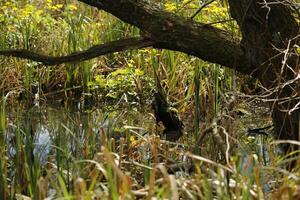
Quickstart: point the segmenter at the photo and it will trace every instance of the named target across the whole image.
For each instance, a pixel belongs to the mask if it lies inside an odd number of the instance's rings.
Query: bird
[[[184,127],[183,123],[180,119],[178,113],[175,108],[171,107],[167,100],[166,96],[162,91],[158,91],[154,93],[154,98],[152,103],[152,107],[154,111],[154,117],[155,115],[157,125],[158,125],[162,124],[164,128],[163,132],[163,136],[166,140],[174,142],[178,140],[183,134]]]
[[[182,121],[180,119],[177,111],[174,107],[170,106],[170,105],[167,99],[167,95],[164,89],[161,84],[161,82],[157,73],[156,69],[154,67],[154,75],[156,82],[156,89],[152,103],[152,107],[154,111],[154,116],[156,120],[156,124],[160,127],[162,126],[163,128],[163,132],[162,136],[164,137],[163,139],[174,142],[178,140],[183,134],[184,130],[184,125]]]
[[[261,135],[268,136],[270,135],[266,132],[264,131],[273,127],[273,125],[269,125],[269,126],[259,128],[251,129],[253,128],[248,128],[246,131],[246,135],[249,137],[253,137],[257,135]]]

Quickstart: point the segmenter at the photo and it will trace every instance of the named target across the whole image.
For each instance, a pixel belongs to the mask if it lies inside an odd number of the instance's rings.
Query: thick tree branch
[[[73,53],[69,55],[56,57],[39,54],[25,49],[11,50],[0,50],[0,55],[7,56],[11,56],[21,58],[29,59],[38,62],[40,62],[46,65],[54,65],[71,62],[79,62],[91,59],[105,54],[117,52],[132,49],[138,49],[151,46],[153,45],[153,42],[148,39],[138,37],[133,38],[123,39],[103,44],[93,46],[87,50]]]
[[[196,22],[190,19],[178,16],[174,14],[164,11],[153,4],[150,5],[147,0],[77,0],[110,13],[125,22],[137,27],[148,37],[156,43],[153,47],[173,50],[183,52],[200,58],[206,61],[220,64],[227,67],[234,68],[243,73],[249,73],[253,70],[249,65],[239,44],[238,39],[232,37],[232,35],[222,30],[206,24]]]

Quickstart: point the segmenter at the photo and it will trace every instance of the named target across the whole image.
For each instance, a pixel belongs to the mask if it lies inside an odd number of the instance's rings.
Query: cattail
[[[40,178],[38,181],[38,193],[39,199],[45,199],[47,197],[48,187],[48,182],[47,178],[41,177]]]
[[[82,200],[84,199],[84,195],[86,191],[86,182],[82,177],[81,179],[80,177],[76,179],[74,183],[74,191],[75,199],[78,200]]]

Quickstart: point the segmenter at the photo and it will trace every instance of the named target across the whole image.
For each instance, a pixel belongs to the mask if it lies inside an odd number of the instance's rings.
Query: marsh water
[[[113,148],[113,143],[119,141],[122,137],[128,140],[134,140],[145,135],[155,132],[155,120],[153,116],[149,105],[142,105],[127,102],[123,99],[113,104],[106,103],[85,106],[81,101],[72,104],[58,103],[29,104],[25,102],[17,104],[7,105],[2,109],[2,131],[4,132],[2,141],[5,141],[6,154],[8,166],[7,175],[9,182],[16,185],[26,185],[28,180],[32,184],[39,184],[40,177],[45,173],[49,173],[49,168],[54,168],[62,175],[68,188],[72,186],[72,180],[71,176],[79,177],[90,171],[87,165],[82,162],[95,160],[95,155],[101,151],[101,146],[108,146],[112,152],[116,152]],[[248,162],[250,154],[246,152],[242,157],[242,165]],[[263,143],[259,149],[264,149]],[[269,191],[268,187],[263,190]],[[3,120],[3,115],[5,115],[5,120]]]
[[[106,138],[118,140],[122,137],[132,139],[147,134],[147,132],[155,129],[155,120],[149,105],[142,105],[129,103],[122,100],[114,104],[105,103],[101,105],[98,104],[86,106],[79,101],[71,104],[52,103],[34,104],[29,104],[25,102],[17,104],[13,104],[13,106],[6,106],[4,112],[6,117],[4,135],[9,158],[14,158],[19,150],[25,146],[31,153],[35,160],[41,164],[45,164],[50,157],[54,156],[62,161],[67,158],[76,160],[83,159],[92,159],[93,155],[99,151],[103,142],[100,135],[104,133]]]
[[[6,106],[5,113],[5,141],[9,159],[13,161],[24,148],[28,158],[34,159],[34,162],[42,165],[46,164],[48,160],[54,157],[57,163],[75,160],[88,159],[92,159],[96,152],[99,152],[103,141],[101,141],[101,134],[105,134],[106,138],[113,138],[117,140],[122,137],[127,138],[131,138],[138,137],[147,133],[147,129],[154,125],[154,121],[147,106],[142,107],[121,102],[112,105],[92,106],[84,107],[80,102],[70,106],[71,105],[54,104],[30,105],[23,103],[12,106]]]

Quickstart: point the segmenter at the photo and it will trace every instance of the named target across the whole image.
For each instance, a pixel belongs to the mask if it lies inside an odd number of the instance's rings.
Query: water
[[[149,164],[151,148],[146,145],[141,145],[137,147],[131,143],[132,137],[139,137],[142,135],[155,132],[155,121],[148,106],[143,107],[133,106],[125,102],[119,102],[115,105],[107,104],[103,104],[99,106],[84,106],[80,103],[69,106],[63,106],[60,104],[36,104],[30,106],[26,103],[18,105],[8,106],[5,111],[6,119],[6,128],[4,132],[7,158],[7,176],[8,184],[13,186],[18,193],[23,193],[29,196],[31,189],[33,194],[37,193],[36,189],[42,177],[47,177],[52,186],[46,189],[50,191],[63,186],[58,181],[61,177],[68,190],[73,191],[73,180],[78,177],[84,177],[88,183],[95,174],[93,161],[105,165],[104,157],[96,157],[97,153],[101,151],[101,146],[106,146],[109,151],[118,152],[119,159],[126,154],[127,158],[122,167],[127,166],[126,171],[135,174],[138,167],[127,164],[132,160],[138,160],[135,162],[145,165]],[[254,167],[257,163],[255,159],[250,156],[247,151],[241,157],[239,169],[243,175],[247,177],[252,176]],[[116,144],[119,140],[121,136],[125,138],[126,152],[121,156],[119,149],[115,151],[113,146],[117,148],[121,145],[113,145],[113,137]],[[163,151],[170,160],[176,158],[175,162],[183,160],[176,154],[181,152],[179,148],[175,152],[167,151]],[[143,179],[142,174],[146,172],[144,168],[135,175],[140,180],[139,184],[143,184]],[[264,180],[262,184],[265,192],[269,190],[267,186],[268,180]],[[187,146],[183,147],[184,152],[192,146]],[[261,145],[260,153],[266,151]],[[97,188],[102,188],[98,184]],[[28,183],[32,185],[25,185]]]
[[[29,148],[36,162],[42,165],[46,164],[50,156],[60,159],[64,162],[67,159],[71,160],[92,159],[95,153],[99,151],[104,141],[101,141],[101,133],[105,134],[109,139],[114,138],[117,140],[122,137],[128,137],[128,134],[133,134],[128,127],[141,127],[138,134],[145,134],[147,129],[154,125],[154,119],[146,108],[141,108],[128,105],[104,105],[100,107],[92,107],[83,109],[79,106],[65,107],[57,105],[46,105],[29,107],[24,104],[6,108],[6,125],[5,138],[7,146],[7,151],[8,157],[12,160],[16,157],[17,151],[23,148],[24,146]]]

